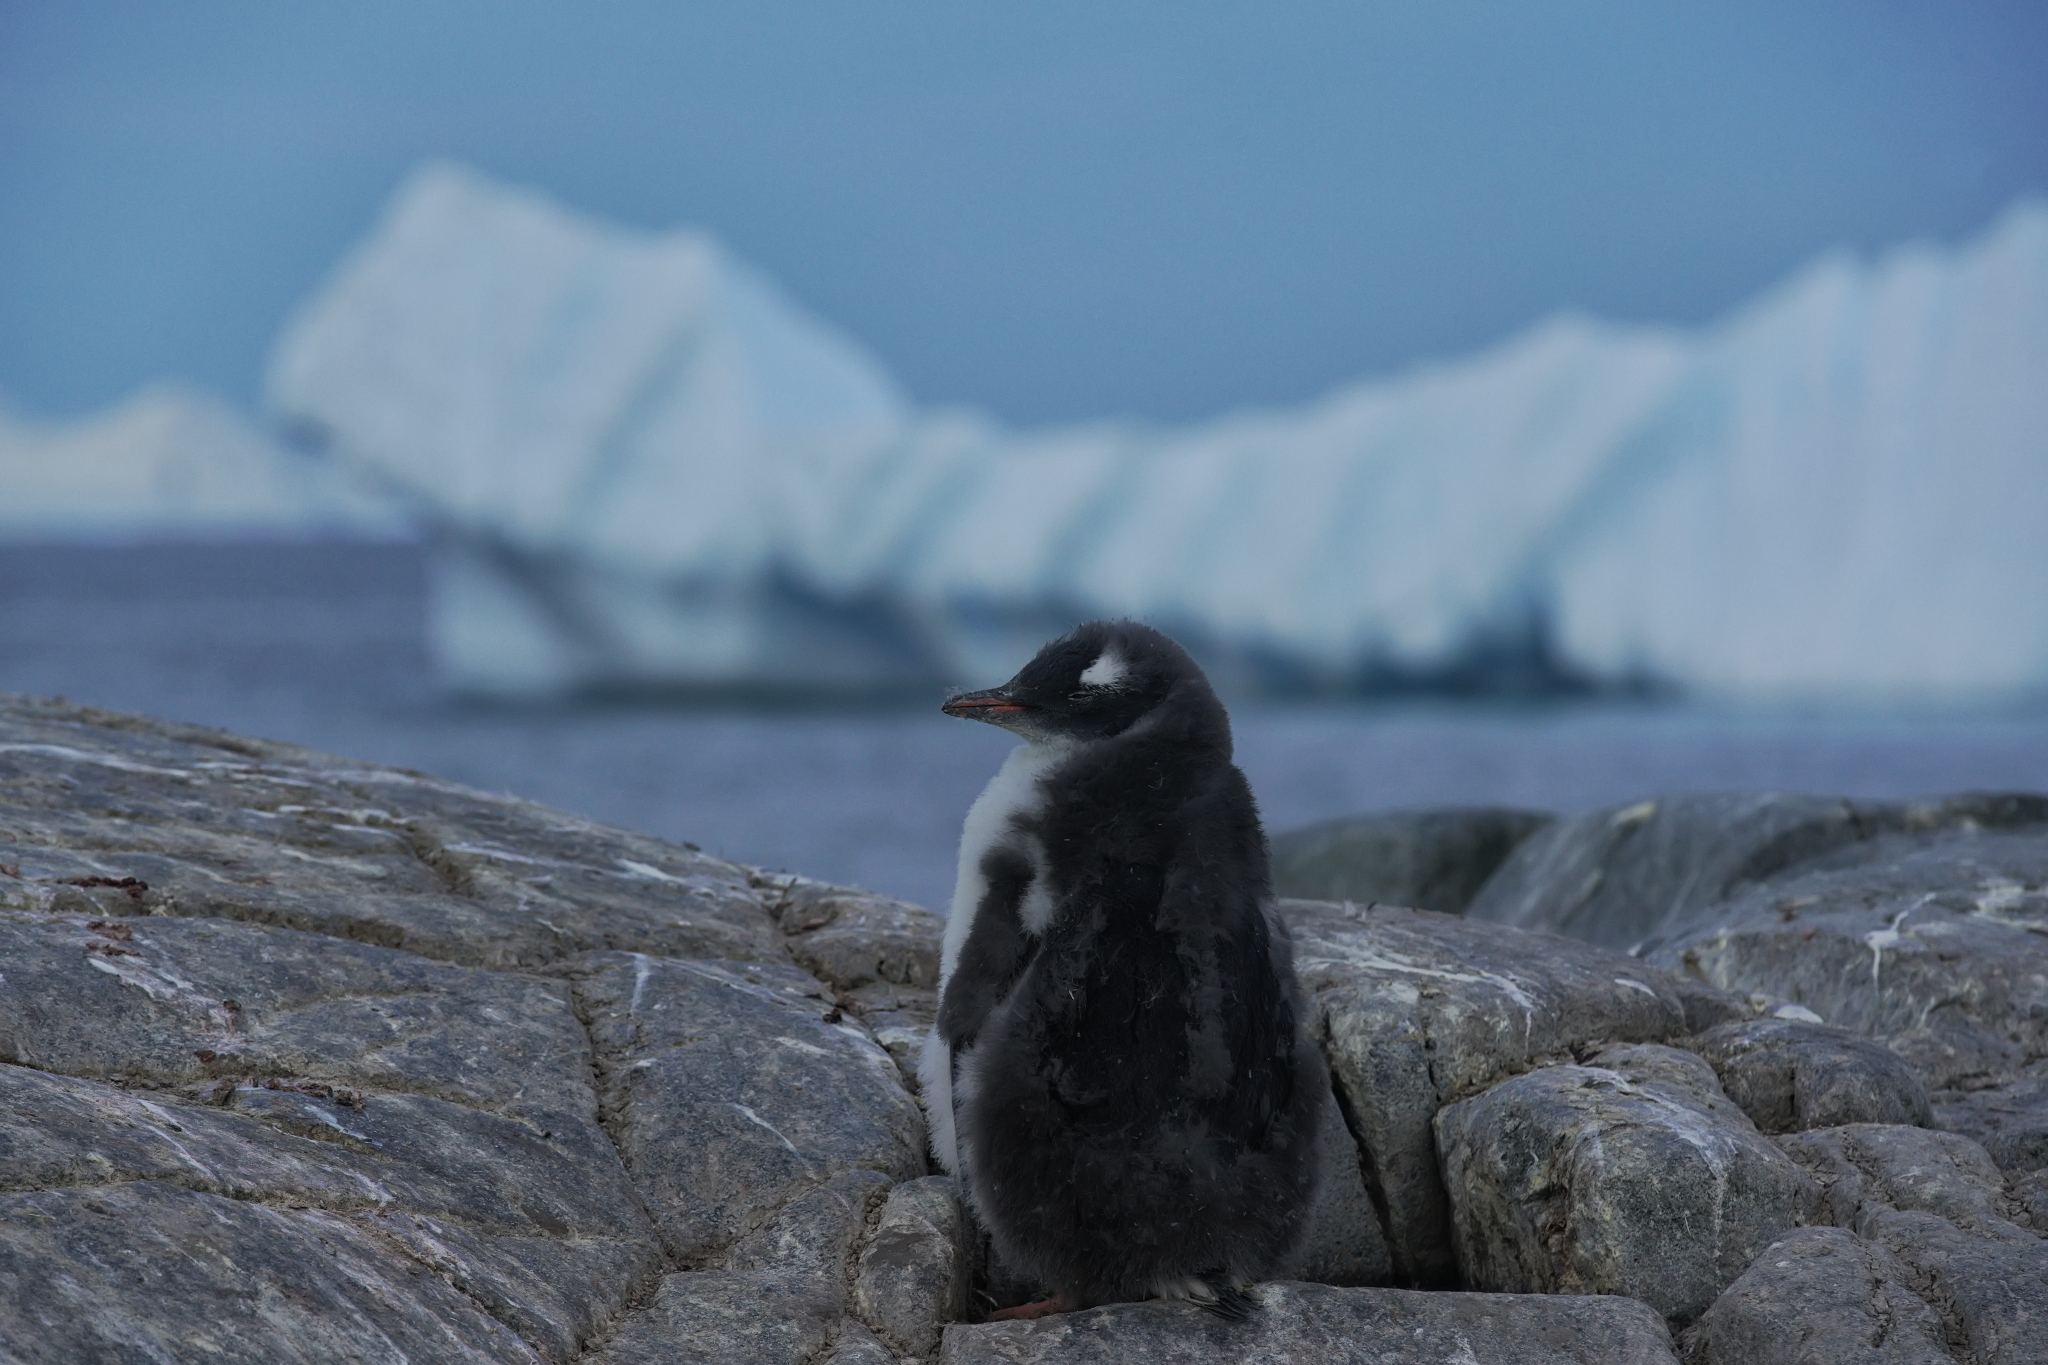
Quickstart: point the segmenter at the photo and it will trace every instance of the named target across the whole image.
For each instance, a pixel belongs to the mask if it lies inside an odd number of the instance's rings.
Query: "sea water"
[[[941,909],[948,901],[960,819],[1014,740],[1001,731],[939,715],[938,695],[867,707],[621,705],[515,708],[470,706],[436,691],[425,633],[426,587],[420,551],[399,543],[0,547],[0,690],[43,694],[225,728],[423,771],[692,844],[733,859],[877,889]],[[1962,713],[1725,710],[1679,704],[1566,701],[1509,705],[1414,701],[1232,705],[1239,756],[1273,830],[1362,811],[1479,802],[1574,812],[1680,790],[1770,789],[1899,798],[1970,789],[2048,790],[2048,706]]]

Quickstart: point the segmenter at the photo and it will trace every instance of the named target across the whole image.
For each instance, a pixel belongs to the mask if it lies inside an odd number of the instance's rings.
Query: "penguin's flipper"
[[[1037,942],[1025,932],[1021,915],[1021,904],[1034,875],[1031,863],[1013,849],[998,847],[983,858],[982,870],[987,886],[956,964],[943,983],[935,1032],[957,1051],[973,1041],[990,1013],[1001,1002],[1033,955]]]

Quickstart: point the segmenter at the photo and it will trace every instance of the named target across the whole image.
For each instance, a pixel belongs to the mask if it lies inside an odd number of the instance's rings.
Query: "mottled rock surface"
[[[1236,1365],[1247,1361],[1316,1362],[1320,1365],[1450,1365],[1674,1365],[1675,1358],[1665,1325],[1646,1305],[1617,1297],[1519,1296],[1356,1289],[1278,1281],[1255,1291],[1262,1308],[1247,1322],[1230,1323],[1186,1304],[1150,1303],[1112,1306],[1025,1322],[947,1327],[940,1360],[950,1365],[1125,1365],[1153,1361],[1187,1365]]]
[[[1676,1322],[1694,1319],[1814,1202],[1808,1178],[1720,1092],[1711,1069],[1693,1054],[1649,1044],[1604,1049],[1583,1065],[1551,1066],[1504,1081],[1476,1097],[1443,1108],[1436,1120],[1460,1266],[1469,1285],[1505,1292],[1626,1294],[1645,1301]]]
[[[957,1184],[947,1177],[930,1177],[898,1185],[890,1194],[860,1258],[855,1297],[860,1315],[887,1344],[910,1355],[927,1356],[937,1347],[942,1325],[967,1317],[974,1268],[970,1254],[973,1242]]]
[[[1516,846],[1554,818],[1546,813],[1501,807],[1453,807],[1387,812],[1332,821],[1272,836],[1273,877],[1278,895],[1290,898],[1387,904],[1460,914]]]
[[[1798,867],[1832,854],[1841,863],[1859,862],[1867,855],[1856,846],[1889,834],[2018,827],[2048,830],[2048,798],[2028,795],[1975,794],[1922,803],[1877,802],[1773,793],[1711,793],[1660,797],[1557,821],[1519,844],[1466,910],[1474,918],[1564,934],[1622,949],[1686,931],[1714,906]]]
[[[1884,1248],[1836,1227],[1798,1228],[1769,1246],[1709,1309],[1686,1340],[1688,1365],[1947,1365],[1951,1361],[1940,1316],[1906,1285],[1912,1273]]]
[[[1684,1032],[1684,1012],[1660,971],[1607,949],[1424,911],[1285,900],[1281,908],[1294,936],[1297,970],[1309,995],[1347,1123],[1362,1152],[1368,1187],[1381,1213],[1398,1283],[1455,1284],[1458,1271],[1432,1121],[1440,1107],[1478,1093],[1505,1076],[1574,1057],[1574,1051],[1613,1041],[1661,1041]]]
[[[2000,1363],[2048,1360],[2048,1244],[2018,1221],[2026,1211],[1999,1168],[1978,1144],[1960,1135],[1898,1125],[1855,1125],[1784,1136],[1779,1145],[1814,1178],[1821,1191],[1817,1220],[1851,1230],[1890,1253],[1907,1270],[1903,1281],[1933,1308],[1942,1321],[1946,1343],[1957,1359]]]
[[[810,922],[785,933],[792,885],[690,850],[425,777],[205,730],[26,699],[0,699],[0,1346],[0,1355],[41,1362],[123,1358],[508,1360],[669,1359],[714,1345],[735,1360],[806,1359],[866,1331],[851,1315],[859,1249],[891,1186],[926,1173],[920,1111],[853,996],[882,981],[929,987],[937,918],[885,899],[806,883]],[[831,925],[876,925],[867,949],[830,940]]]
[[[1385,1285],[1393,1279],[1392,1259],[1378,1215],[1366,1183],[1360,1152],[1347,1127],[1339,1104],[1325,1106],[1323,1142],[1324,1178],[1301,1245],[1282,1270],[1280,1278],[1347,1286]]]
[[[1898,1055],[1877,1042],[1842,1029],[1795,1019],[1765,1018],[1720,1025],[1689,1040],[1686,1045],[1713,1065],[1724,1093],[1744,1111],[1761,1131],[1772,1134],[1857,1123],[1930,1124],[1933,1114],[1920,1081]]]

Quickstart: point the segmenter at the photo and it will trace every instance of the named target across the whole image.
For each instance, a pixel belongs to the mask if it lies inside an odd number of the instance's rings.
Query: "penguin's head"
[[[992,723],[1034,741],[1099,739],[1121,734],[1191,683],[1206,696],[1209,690],[1200,669],[1179,645],[1158,630],[1130,621],[1095,621],[1083,625],[1048,644],[1008,682],[999,687],[955,695],[941,706],[945,714]]]

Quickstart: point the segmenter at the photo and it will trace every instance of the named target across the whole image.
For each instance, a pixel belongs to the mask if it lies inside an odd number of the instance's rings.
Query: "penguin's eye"
[[[1095,694],[1087,689],[1070,693],[1067,699],[1071,702],[1083,702],[1091,699]]]

